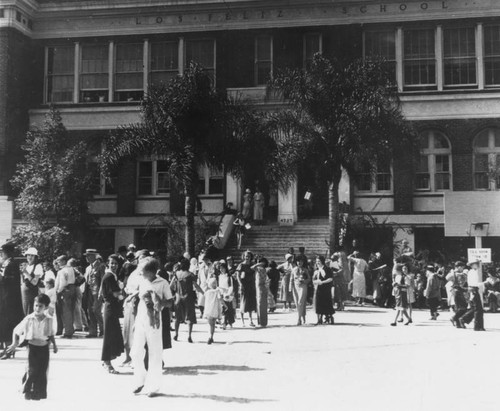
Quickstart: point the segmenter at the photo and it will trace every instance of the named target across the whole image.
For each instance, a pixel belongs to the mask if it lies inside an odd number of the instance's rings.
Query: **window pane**
[[[178,42],[166,42],[162,43],[151,43],[151,71],[150,78],[151,84],[167,83],[178,74]]]
[[[272,37],[268,36],[260,36],[256,38],[255,49],[255,85],[265,85],[271,77],[272,69]]]
[[[485,173],[475,173],[474,177],[475,179],[475,188],[478,189],[489,189],[489,182],[488,175]]]
[[[428,172],[428,156],[426,155],[422,155],[419,157],[419,161],[417,164],[416,171],[419,172]]]
[[[476,69],[475,34],[473,26],[466,28],[461,28],[445,29],[443,32],[444,56],[444,80],[446,85],[469,85],[476,84]]]
[[[439,173],[435,175],[435,178],[436,190],[449,190],[450,188],[450,174],[446,173]]]
[[[109,179],[106,179],[104,187],[104,194],[107,195],[113,195],[117,194],[118,169],[117,171],[117,169],[110,171],[110,174]]]
[[[108,45],[82,45],[80,85],[81,92],[80,97],[80,102],[102,102],[107,100],[108,88]]]
[[[152,161],[140,161],[139,164],[138,190],[138,195],[152,195]]]
[[[366,32],[365,39],[365,56],[375,58],[383,58],[387,60],[395,60],[395,32],[393,30],[389,31],[371,32]]]
[[[416,175],[416,179],[415,183],[416,189],[421,190],[429,190],[430,188],[430,175],[427,173],[419,173]]]
[[[391,189],[391,176],[390,174],[386,174],[378,173],[377,176],[377,191],[390,191]]]
[[[169,193],[171,189],[171,182],[168,164],[168,162],[163,160],[159,160],[156,162],[157,168],[157,194],[162,194]]]
[[[487,172],[488,170],[488,155],[486,154],[476,154],[474,157],[474,168],[476,172]]]
[[[434,29],[428,29],[424,30],[415,30],[405,31],[404,36],[404,73],[405,85],[431,85],[436,83],[435,74],[435,57],[434,34]]]
[[[117,44],[116,49],[115,86],[116,91],[115,96],[115,101],[131,101],[138,100],[142,97],[143,83],[143,44]]]
[[[210,178],[209,181],[209,193],[207,194],[223,194],[223,187],[224,179],[222,178]]]
[[[474,141],[474,147],[484,148],[488,148],[489,146],[489,135],[490,131],[491,130],[488,129],[484,130],[478,134]]]
[[[48,49],[48,60],[47,65],[48,69],[47,78],[47,102],[73,102],[74,80],[74,46],[62,46],[60,47],[52,47]]]
[[[419,137],[420,148],[423,149],[428,149],[429,147],[429,143],[430,133],[427,131],[420,134]]]
[[[484,55],[485,77],[485,85],[500,85],[500,26],[485,26],[483,31],[484,41]]]
[[[449,156],[447,155],[436,155],[435,158],[436,163],[435,166],[436,168],[436,172],[449,172],[450,170]]]
[[[437,149],[442,149],[449,148],[449,145],[448,141],[445,136],[438,132],[434,132],[434,136],[433,134],[434,140],[434,148]]]

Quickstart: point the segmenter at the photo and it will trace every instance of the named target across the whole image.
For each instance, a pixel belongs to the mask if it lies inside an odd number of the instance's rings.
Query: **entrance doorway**
[[[328,184],[324,175],[310,165],[303,165],[298,171],[298,175],[297,196],[298,200],[297,209],[298,217],[304,219],[304,218],[327,217],[328,215]]]

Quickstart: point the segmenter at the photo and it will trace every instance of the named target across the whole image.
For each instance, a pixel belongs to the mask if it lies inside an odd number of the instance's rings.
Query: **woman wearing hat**
[[[39,294],[39,287],[43,284],[41,283],[44,272],[42,265],[38,263],[38,252],[36,248],[30,247],[25,253],[27,264],[23,267],[21,281],[22,279],[21,290],[23,311],[25,316],[33,312],[33,306],[35,297]]]
[[[0,348],[3,352],[0,352],[0,359],[7,359],[12,356],[5,351],[11,342],[13,329],[23,318],[22,304],[21,300],[19,268],[13,257],[15,248],[12,243],[7,243],[0,247]]]

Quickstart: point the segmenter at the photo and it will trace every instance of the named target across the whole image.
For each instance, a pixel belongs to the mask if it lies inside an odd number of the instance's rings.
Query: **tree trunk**
[[[189,178],[189,182],[186,182],[184,191],[185,195],[185,215],[186,219],[185,234],[185,241],[186,251],[191,255],[189,256],[194,257],[195,251],[195,208],[196,200],[195,185],[197,182],[196,167],[192,164],[191,171],[191,177]]]
[[[340,180],[342,175],[342,171],[339,166],[339,169],[334,171],[333,175],[330,181],[328,181],[328,188],[329,210],[329,251],[330,255],[335,252],[338,245],[339,233],[339,188]]]

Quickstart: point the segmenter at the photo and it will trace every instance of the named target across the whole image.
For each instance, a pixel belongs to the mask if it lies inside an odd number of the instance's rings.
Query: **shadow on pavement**
[[[194,375],[203,374],[205,375],[216,374],[217,371],[265,371],[261,368],[254,368],[246,366],[220,365],[202,365],[200,366],[171,367],[166,367],[163,372],[164,374],[173,375]]]
[[[236,397],[225,396],[213,395],[193,394],[187,395],[180,395],[158,393],[155,398],[174,398],[197,399],[206,399],[215,401],[219,402],[232,403],[237,403],[244,404],[256,402],[273,402],[277,400],[263,399],[255,399]]]
[[[336,320],[335,324],[332,325],[335,326],[346,326],[365,327],[380,327],[384,326],[384,324],[368,323],[357,323],[341,322],[337,322]]]

